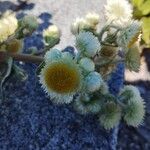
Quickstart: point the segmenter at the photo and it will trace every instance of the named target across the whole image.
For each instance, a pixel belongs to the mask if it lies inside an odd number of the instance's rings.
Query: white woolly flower
[[[95,13],[88,13],[86,16],[86,21],[91,25],[89,26],[95,27],[99,22],[99,15]]]
[[[43,36],[46,37],[50,37],[59,38],[60,36],[60,32],[57,26],[55,25],[50,25],[48,28],[43,31]]]
[[[12,13],[11,15],[10,12],[6,12],[2,17],[2,19],[0,19],[0,42],[1,42],[5,41],[8,37],[9,36],[13,34],[14,34],[14,33],[18,26],[18,22],[15,16],[16,15]]]
[[[73,95],[80,90],[80,89],[82,85],[82,76],[80,70],[80,69],[76,63],[71,59],[66,57],[66,58],[59,59],[56,61],[49,63],[46,64],[42,70],[39,76],[40,78],[40,83],[41,83],[43,88],[45,91],[50,97],[53,102],[59,104],[66,103],[70,103],[73,99]]]
[[[102,84],[103,81],[101,75],[97,72],[92,72],[88,74],[85,79],[85,89],[89,92],[94,92],[98,90]]]
[[[130,26],[128,26],[120,32],[120,34],[117,39],[117,41],[118,45],[123,47],[130,48],[131,48],[133,44],[137,41],[138,41],[139,38],[141,33],[141,26],[140,22],[139,22],[135,20],[133,21],[128,25]]]
[[[80,31],[85,28],[86,28],[87,24],[86,20],[82,18],[77,18],[71,26],[71,30],[72,34],[76,35],[76,34],[80,33],[78,32]]]
[[[95,66],[94,62],[90,59],[86,57],[83,57],[80,61],[79,63],[80,67],[84,69],[85,71],[89,72],[94,71],[95,67]]]
[[[128,23],[128,21],[132,18],[132,14],[133,10],[132,7],[127,0],[107,0],[107,4],[105,6],[105,15],[107,19],[107,20],[109,23],[113,21],[113,24],[121,26],[123,26]]]
[[[80,32],[79,35],[76,36],[76,46],[79,51],[83,54],[88,57],[93,57],[96,53],[100,51],[101,47],[100,43],[97,37],[95,36],[90,32]]]
[[[45,62],[48,63],[55,61],[61,58],[62,56],[61,50],[60,52],[58,49],[52,49],[48,51],[47,51],[44,57]]]

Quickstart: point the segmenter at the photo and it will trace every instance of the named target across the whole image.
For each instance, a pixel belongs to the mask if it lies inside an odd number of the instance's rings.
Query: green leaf
[[[9,57],[6,62],[1,62],[0,65],[0,98],[4,99],[2,98],[4,98],[3,95],[3,86],[6,80],[9,76],[11,72],[12,68],[13,60],[11,57]]]
[[[139,6],[139,10],[141,10],[143,15],[148,15],[150,12],[150,0],[149,0],[145,1],[145,2],[140,5],[142,6]]]
[[[131,0],[131,3],[136,7],[140,7],[141,5],[144,1],[145,0]]]
[[[143,38],[147,45],[148,43],[150,46],[150,17],[148,18],[144,17],[141,19],[143,24],[142,25],[143,34]]]

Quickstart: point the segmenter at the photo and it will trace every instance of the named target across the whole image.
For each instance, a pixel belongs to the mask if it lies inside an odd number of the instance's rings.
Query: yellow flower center
[[[45,77],[45,82],[47,85],[47,87],[58,93],[62,93],[60,94],[66,93],[73,92],[79,88],[80,82],[80,75],[79,71],[75,68],[71,67],[66,64],[61,62],[60,64],[56,63],[52,65],[47,68],[44,75]]]
[[[135,33],[135,36],[132,38],[131,39],[128,44],[128,48],[131,48],[134,43],[138,40],[140,33],[139,31],[136,35]]]

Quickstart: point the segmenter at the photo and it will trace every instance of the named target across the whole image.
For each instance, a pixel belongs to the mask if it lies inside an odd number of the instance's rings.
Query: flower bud
[[[47,63],[52,62],[61,58],[62,56],[61,50],[60,52],[58,49],[52,49],[48,51],[47,51],[44,57],[45,62]]]
[[[118,125],[121,118],[121,109],[118,105],[113,102],[109,102],[107,103],[106,103],[101,112],[99,119],[101,124],[104,128],[109,130],[109,129],[113,128],[117,125]]]
[[[79,63],[80,67],[84,69],[85,71],[90,72],[94,71],[95,67],[95,66],[94,62],[90,59],[86,57],[83,57],[80,61]]]
[[[43,36],[46,43],[46,44],[50,45],[54,45],[53,46],[58,43],[58,42],[60,38],[60,32],[57,26],[53,25],[49,26],[46,30],[43,31]]]
[[[90,25],[91,27],[95,27],[99,22],[99,15],[95,13],[88,13],[86,16],[86,20]]]
[[[100,74],[96,72],[92,72],[88,74],[85,79],[85,89],[89,92],[93,92],[97,91],[100,87],[102,83],[102,79]]]

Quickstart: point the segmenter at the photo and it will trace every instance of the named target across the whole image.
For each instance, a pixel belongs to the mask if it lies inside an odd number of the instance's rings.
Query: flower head
[[[129,26],[128,26],[121,31],[119,37],[118,35],[117,41],[118,45],[125,48],[131,48],[133,44],[138,41],[141,34],[141,24],[137,21],[132,21]]]
[[[126,68],[127,68],[131,71],[139,72],[140,68],[140,53],[139,48],[137,44],[133,44],[131,48],[129,48],[128,52],[126,54],[125,58],[125,62]]]
[[[95,114],[99,112],[101,109],[101,107],[99,99],[90,99],[89,95],[87,94],[82,94],[78,96],[74,103],[74,106],[75,110],[81,114],[86,114],[91,113]]]
[[[11,13],[10,15],[10,12],[6,12],[2,17],[2,19],[0,19],[0,42],[1,42],[5,41],[8,37],[9,36],[13,34],[14,34],[14,33],[16,30],[18,26],[18,22],[15,16],[15,14]]]
[[[46,63],[50,63],[54,61],[56,61],[62,57],[62,54],[60,50],[56,49],[49,49],[51,50],[47,51],[44,57],[44,59]]]
[[[85,19],[81,18],[77,18],[71,26],[71,30],[72,34],[76,35],[77,34],[84,29],[87,28],[88,25]]]
[[[99,15],[95,13],[88,13],[86,16],[86,20],[90,25],[91,27],[95,27],[99,22]]]
[[[25,26],[27,29],[28,30],[32,32],[37,29],[38,25],[37,18],[34,16],[26,15],[28,16],[25,16],[22,20],[22,26]]]
[[[107,0],[107,4],[105,6],[105,13],[107,20],[109,23],[112,22],[113,22],[113,24],[121,26],[123,26],[128,23],[128,22],[132,17],[132,11],[133,13],[132,7],[127,0]]]
[[[125,111],[124,115],[124,119],[128,125],[134,126],[136,127],[140,125],[143,121],[145,113],[145,104],[142,98],[140,97],[134,97],[130,99],[129,99],[127,103],[127,105],[124,111]]]
[[[139,90],[135,87],[131,85],[127,85],[129,86],[125,86],[122,90],[120,94],[124,99],[123,101],[125,104],[126,105],[124,109],[124,119],[128,125],[135,126],[135,127],[141,124],[143,121],[145,113],[145,104],[141,96],[140,97],[140,93]]]
[[[79,35],[76,36],[76,46],[79,51],[84,55],[88,57],[93,57],[96,53],[100,51],[101,48],[100,43],[98,40],[99,39],[90,32],[80,32]]]
[[[80,67],[84,69],[85,71],[89,72],[94,71],[95,67],[95,65],[93,61],[89,58],[85,57],[83,57],[80,61],[79,63]]]
[[[85,81],[85,88],[87,91],[88,92],[94,92],[98,90],[102,84],[103,81],[100,74],[97,72],[91,72],[86,76]]]
[[[114,127],[119,124],[119,122],[121,118],[121,109],[118,105],[113,102],[109,102],[107,103],[106,103],[101,112],[99,119],[101,124],[104,128],[109,130],[110,129]]]
[[[56,61],[49,63],[47,63],[42,70],[40,76],[40,82],[42,85],[42,86],[46,92],[52,99],[55,103],[68,103],[72,101],[73,96],[81,87],[82,76],[79,68],[75,62],[74,61],[74,60],[67,58],[63,58]]]
[[[56,25],[52,25],[50,26],[46,29],[43,31],[43,36],[46,37],[46,36],[49,37],[59,38],[60,36],[60,32],[57,26]]]

